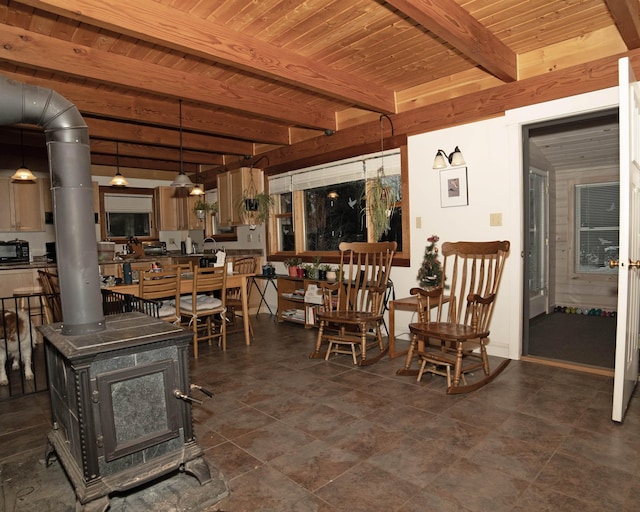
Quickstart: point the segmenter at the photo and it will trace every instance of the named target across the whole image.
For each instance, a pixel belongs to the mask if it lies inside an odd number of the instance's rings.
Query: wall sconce
[[[466,163],[460,150],[457,145],[453,151],[448,157],[444,151],[445,150],[440,149],[437,151],[433,166],[433,169],[442,169],[447,167],[447,162],[452,166],[458,166],[465,165]]]

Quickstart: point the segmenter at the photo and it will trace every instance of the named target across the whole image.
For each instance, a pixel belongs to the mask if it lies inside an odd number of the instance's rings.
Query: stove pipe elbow
[[[102,303],[95,231],[88,128],[76,106],[53,90],[21,83],[0,75],[0,126],[21,123],[33,124],[44,128],[49,159],[56,239],[57,263],[60,284],[63,320],[62,335],[81,335],[104,330],[105,325]]]

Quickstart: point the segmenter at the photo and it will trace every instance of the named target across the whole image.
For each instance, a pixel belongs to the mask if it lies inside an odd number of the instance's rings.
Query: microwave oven
[[[29,244],[27,241],[15,239],[16,240],[0,241],[0,263],[4,264],[17,263],[27,263],[30,261]]]

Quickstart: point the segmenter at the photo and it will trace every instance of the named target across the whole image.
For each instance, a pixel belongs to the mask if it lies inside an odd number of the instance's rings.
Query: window
[[[619,251],[619,182],[613,182],[575,185],[575,231],[576,235],[575,272],[580,273],[612,273],[617,269],[609,269],[608,262],[612,259],[617,260]]]
[[[397,149],[382,154],[378,153],[309,168],[275,176],[269,179],[269,192],[276,197],[276,207],[270,227],[271,234],[269,250],[271,254],[294,252],[298,254],[325,252],[337,252],[340,243],[344,241],[373,241],[368,224],[366,205],[368,192],[367,181],[378,176],[378,170],[383,170],[385,184],[390,184],[395,188],[398,199],[395,210],[391,218],[390,228],[380,239],[397,242],[399,254],[403,246],[403,232],[408,234],[408,226],[404,226],[402,211],[403,199],[403,187],[401,159],[401,151]]]
[[[106,228],[106,237],[110,239],[114,238],[141,237],[151,237],[151,217],[153,213],[153,196],[138,194],[134,195],[124,194],[115,194],[105,193],[104,197]]]

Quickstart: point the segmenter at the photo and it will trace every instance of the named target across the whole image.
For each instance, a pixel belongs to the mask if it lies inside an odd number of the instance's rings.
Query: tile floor
[[[229,336],[227,353],[202,345],[198,361],[192,361],[192,381],[216,392],[216,397],[193,409],[196,433],[208,461],[223,472],[231,493],[208,511],[243,512],[268,511],[368,511],[537,511],[636,511],[640,502],[640,400],[634,397],[623,425],[610,421],[612,379],[514,360],[493,383],[468,395],[446,396],[444,377],[425,376],[420,384],[412,378],[395,376],[404,359],[385,359],[368,368],[354,367],[346,355],[328,361],[307,359],[315,340],[315,332],[296,325],[274,323],[267,314],[252,319],[258,337],[251,347],[243,346],[240,335]],[[0,463],[42,453],[49,424],[48,394],[41,394],[0,403]]]

